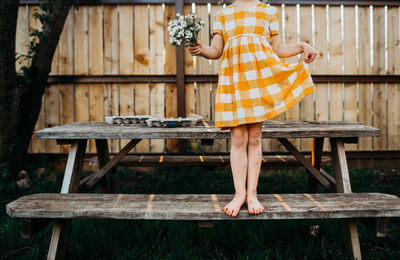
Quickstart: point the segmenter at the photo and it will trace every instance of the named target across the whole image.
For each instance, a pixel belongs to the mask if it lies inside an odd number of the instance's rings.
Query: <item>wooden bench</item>
[[[90,193],[66,194],[41,193],[24,196],[6,205],[7,214],[12,217],[21,218],[44,218],[59,219],[92,218],[131,219],[160,220],[232,220],[239,219],[243,220],[256,219],[270,220],[275,219],[342,219],[361,218],[394,217],[400,216],[400,200],[397,196],[379,193],[335,193],[313,194],[309,193],[295,194],[259,194],[259,200],[267,208],[263,214],[255,215],[250,215],[245,204],[238,216],[233,218],[225,214],[222,209],[232,198],[232,194],[94,194]]]
[[[194,127],[162,128],[149,128],[145,126],[130,126],[110,125],[106,123],[75,123],[43,129],[36,132],[36,137],[44,139],[57,139],[59,144],[71,144],[60,194],[36,194],[23,197],[7,205],[7,212],[13,217],[22,218],[28,231],[40,230],[48,220],[55,219],[48,255],[48,259],[62,259],[65,253],[72,217],[112,217],[108,211],[114,207],[117,219],[125,214],[133,219],[167,219],[197,219],[207,221],[219,219],[233,219],[223,214],[222,208],[232,195],[214,195],[210,194],[200,195],[152,195],[100,194],[85,193],[101,183],[104,193],[113,193],[113,185],[111,177],[112,170],[141,139],[198,139],[209,140],[230,138],[230,131],[216,129],[211,122],[205,122]],[[397,197],[390,195],[373,193],[367,194],[352,194],[344,146],[345,142],[356,143],[359,137],[379,136],[379,129],[357,123],[338,121],[319,121],[281,122],[269,120],[263,124],[262,138],[276,138],[310,173],[310,192],[305,194],[261,194],[260,197],[267,210],[260,216],[241,214],[237,219],[326,218],[341,218],[347,247],[354,258],[361,259],[361,253],[356,218],[370,219],[379,230],[382,217],[400,217],[399,207],[400,203]],[[80,179],[87,141],[94,138],[96,144],[99,170],[84,178]],[[322,151],[325,137],[330,140],[332,164],[335,174],[334,178],[321,168]],[[287,138],[313,138],[311,159],[305,158]],[[110,159],[107,139],[132,139],[120,152]],[[192,211],[170,212],[171,207],[162,207],[168,202],[190,206]],[[133,199],[137,208],[133,211],[122,206]],[[317,185],[324,187],[329,193],[315,194]],[[109,201],[106,209],[95,202],[100,199]],[[54,204],[63,206],[61,212],[54,208]],[[60,200],[64,199],[62,203],[54,203],[55,199]]]

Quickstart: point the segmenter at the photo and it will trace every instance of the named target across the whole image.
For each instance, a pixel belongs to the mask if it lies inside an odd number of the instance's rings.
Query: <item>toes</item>
[[[238,214],[238,210],[234,209],[236,210],[233,210],[232,217],[236,217]]]
[[[249,210],[248,210],[250,214],[254,214],[254,209],[253,208],[249,208]]]

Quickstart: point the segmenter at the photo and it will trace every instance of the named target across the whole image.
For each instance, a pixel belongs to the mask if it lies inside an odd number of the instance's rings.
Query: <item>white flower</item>
[[[174,46],[179,46],[182,44],[184,44],[186,48],[187,46],[195,44],[197,40],[197,36],[204,26],[205,22],[197,18],[197,14],[189,14],[184,16],[179,13],[176,14],[176,19],[169,21],[168,26],[168,30],[170,38],[169,43]]]

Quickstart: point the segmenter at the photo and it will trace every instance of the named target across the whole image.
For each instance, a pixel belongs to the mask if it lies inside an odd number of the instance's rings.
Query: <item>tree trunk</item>
[[[17,149],[17,143],[18,135],[16,130],[18,123],[20,120],[18,111],[19,103],[19,99],[17,96],[17,84],[15,64],[15,45],[16,27],[19,2],[14,0],[7,0],[3,1],[0,1],[0,81],[0,163],[8,162],[12,155]]]
[[[0,52],[0,70],[1,102],[6,101],[5,105],[0,105],[0,163],[8,162],[10,171],[16,172],[23,167],[29,145],[30,140],[39,115],[42,103],[42,97],[44,93],[51,67],[52,60],[69,10],[74,0],[56,0],[52,1],[52,8],[49,14],[51,23],[47,22],[43,23],[43,35],[39,42],[37,51],[33,59],[27,75],[31,80],[29,85],[21,85],[17,84],[15,67],[15,41],[16,23],[18,11],[18,4],[12,3],[19,1],[11,0],[7,0],[5,8],[1,7],[2,16],[0,16],[0,32],[5,33],[0,36],[0,41],[5,40],[7,48],[3,48],[5,53]],[[11,16],[7,21],[3,15]],[[8,88],[10,91],[3,91]]]

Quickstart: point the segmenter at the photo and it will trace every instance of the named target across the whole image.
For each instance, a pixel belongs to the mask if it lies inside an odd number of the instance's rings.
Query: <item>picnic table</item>
[[[276,138],[309,172],[314,186],[320,183],[329,193],[269,194],[259,194],[259,199],[266,209],[263,214],[253,215],[241,213],[235,218],[226,215],[221,208],[231,199],[232,195],[222,194],[113,194],[113,185],[111,177],[112,169],[143,139],[230,139],[230,131],[215,128],[212,122],[204,122],[192,127],[159,128],[140,125],[120,125],[97,122],[77,122],[36,131],[36,137],[42,139],[57,139],[59,144],[71,144],[60,194],[46,193],[27,195],[7,204],[6,209],[9,216],[22,219],[27,227],[32,230],[37,230],[44,226],[43,222],[54,220],[53,231],[48,253],[48,259],[63,259],[73,218],[97,218],[163,220],[196,220],[206,223],[216,220],[232,220],[255,219],[259,220],[278,219],[297,219],[330,218],[341,219],[347,248],[355,259],[362,259],[357,227],[357,219],[364,219],[379,237],[384,235],[384,219],[388,217],[400,217],[400,199],[393,195],[378,193],[352,193],[344,143],[356,143],[359,137],[379,136],[379,129],[359,123],[340,121],[276,121],[270,120],[263,123],[262,138]],[[87,142],[91,139],[95,139],[99,169],[81,180],[81,174]],[[307,159],[288,139],[291,138],[313,138],[311,160]],[[332,166],[335,176],[329,174],[321,168],[322,151],[325,138],[329,140],[331,148]],[[110,159],[108,144],[108,139],[131,139],[120,151]],[[104,194],[86,193],[101,183],[103,187]]]

